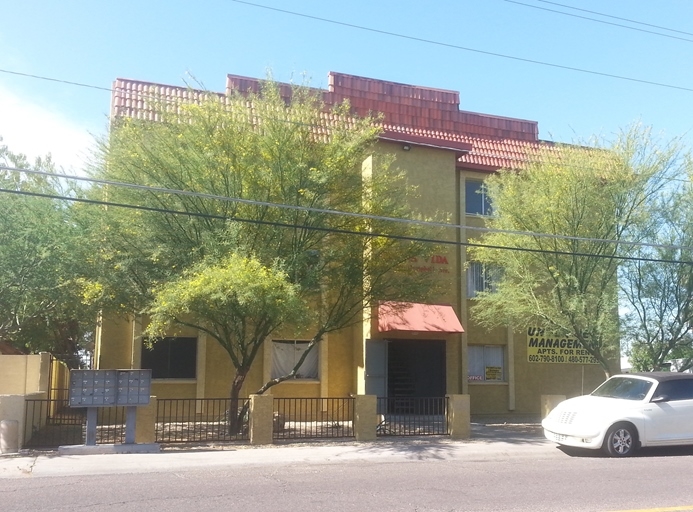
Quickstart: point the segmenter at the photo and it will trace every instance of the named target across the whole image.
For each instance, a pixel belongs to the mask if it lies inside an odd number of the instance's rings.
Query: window
[[[495,381],[504,381],[504,355],[502,346],[492,346],[470,345],[468,348],[468,381],[472,382]]]
[[[152,379],[196,379],[197,353],[197,338],[191,337],[166,337],[155,342],[150,350],[143,343],[141,369],[152,369]]]
[[[291,340],[273,340],[272,345],[272,371],[271,378],[278,378],[289,374],[298,362],[301,357],[307,350],[309,343],[308,341]],[[294,379],[318,379],[318,347],[313,347],[297,372]]]
[[[474,180],[465,180],[465,208],[466,214],[473,215],[491,215],[491,205],[483,182]]]
[[[666,395],[671,401],[684,400],[689,400],[693,399],[693,380],[673,380],[661,382],[657,388],[654,396]]]
[[[487,266],[479,262],[469,262],[466,270],[467,282],[467,298],[475,298],[478,292],[494,291],[499,279],[499,268]]]

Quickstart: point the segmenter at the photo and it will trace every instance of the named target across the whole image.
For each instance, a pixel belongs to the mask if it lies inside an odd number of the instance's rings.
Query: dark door
[[[388,348],[388,397],[440,397],[445,396],[445,342],[441,340],[390,340]]]

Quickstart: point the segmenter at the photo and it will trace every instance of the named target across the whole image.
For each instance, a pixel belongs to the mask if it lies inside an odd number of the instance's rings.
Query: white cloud
[[[31,162],[35,158],[50,153],[55,163],[67,172],[80,172],[88,158],[89,150],[93,143],[93,137],[88,133],[87,128],[79,126],[62,115],[10,91],[0,85],[0,136],[12,152],[26,154]]]

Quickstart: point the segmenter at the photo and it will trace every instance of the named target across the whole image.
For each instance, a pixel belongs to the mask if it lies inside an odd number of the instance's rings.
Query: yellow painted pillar
[[[355,397],[354,412],[354,433],[357,441],[372,441],[376,439],[377,419],[377,397],[374,395],[358,395]]]
[[[250,420],[249,424],[250,432],[250,444],[255,445],[273,444],[273,395],[250,395]]]
[[[156,433],[157,403],[157,396],[151,396],[149,404],[136,407],[135,434],[135,443],[140,444],[151,444],[156,443]]]
[[[451,439],[468,439],[471,435],[470,399],[470,395],[453,394],[455,395],[447,395],[447,415],[449,432]]]
[[[541,395],[541,419],[545,418],[558,404],[566,399],[566,395]]]

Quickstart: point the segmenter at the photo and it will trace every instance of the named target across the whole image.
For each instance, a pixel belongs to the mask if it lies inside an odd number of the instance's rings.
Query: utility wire
[[[621,80],[678,90],[693,92],[693,88],[658,82],[580,68],[493,52],[407,35],[358,25],[277,8],[240,0],[230,0],[234,2],[254,7],[278,12],[323,22],[357,29],[404,39],[465,51],[544,66],[600,76]],[[60,83],[103,91],[113,92],[112,88],[105,87],[82,83],[4,69],[0,69],[0,73],[9,74]]]
[[[0,69],[0,72],[15,75],[37,79],[71,85],[81,87],[111,92],[114,91],[110,88],[86,84],[78,82],[70,81],[48,77],[3,69]]]
[[[159,213],[181,215],[186,216],[263,225],[277,227],[296,229],[296,228],[331,233],[352,235],[445,245],[485,248],[489,249],[504,250],[541,254],[551,254],[560,256],[585,257],[626,261],[635,261],[659,263],[669,263],[693,265],[693,261],[634,257],[615,255],[597,254],[548,250],[523,247],[501,246],[465,241],[455,241],[364,231],[356,231],[337,228],[259,220],[238,217],[209,214],[198,212],[180,211],[168,209],[82,198],[0,188],[0,193],[7,193],[90,204],[140,210]]]
[[[693,43],[693,39],[686,38],[654,31],[606,21],[580,15],[568,13],[559,10],[547,8],[529,4],[515,0],[503,0],[506,2],[535,9],[551,12],[563,15],[595,22],[607,25],[623,28],[630,30],[647,33],[664,37]]]
[[[390,36],[450,48],[507,59],[555,68],[601,76],[632,82],[640,83],[684,91],[693,92],[693,88],[686,87],[640,79],[580,68],[563,65],[503,54],[427,39],[363,26],[320,17],[259,4],[242,0],[231,0],[233,2],[259,8],[337,25]]]
[[[266,207],[314,213],[342,216],[370,220],[417,225],[427,227],[462,229],[487,233],[497,233],[538,238],[544,238],[576,241],[580,242],[617,244],[632,247],[641,247],[667,249],[693,249],[681,246],[628,241],[622,241],[533,232],[498,229],[420,220],[381,216],[375,215],[276,203],[248,199],[236,198],[211,194],[128,183],[115,181],[53,173],[43,171],[17,168],[0,165],[0,170],[27,173],[63,179],[70,179],[98,184],[145,191],[151,193],[160,193],[172,195],[185,196]],[[156,209],[156,212],[182,214],[187,213],[174,210]],[[61,196],[57,199],[73,200],[66,196]],[[9,189],[0,189],[0,192],[8,192]],[[114,206],[122,206],[115,203]]]
[[[630,23],[642,25],[677,33],[693,36],[693,33],[670,28],[630,19],[616,16],[580,8],[546,0],[535,0],[543,3],[550,4],[570,9],[585,12],[596,15],[629,22]]]

